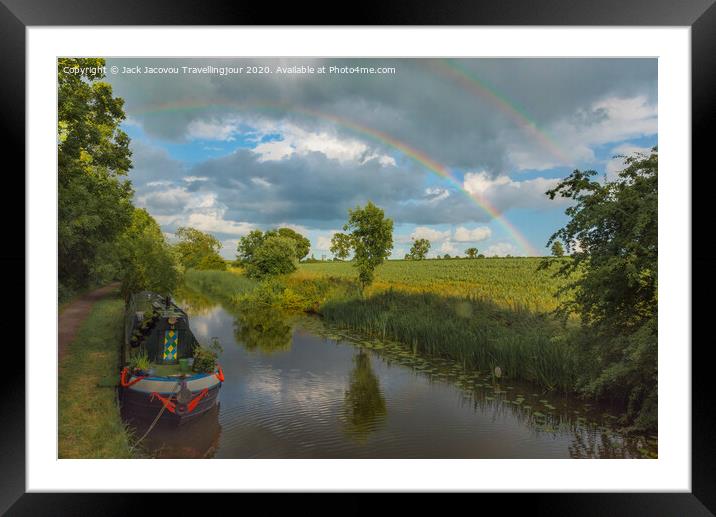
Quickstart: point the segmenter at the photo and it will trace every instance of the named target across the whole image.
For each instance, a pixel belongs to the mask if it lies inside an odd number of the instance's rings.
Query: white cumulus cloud
[[[510,255],[514,256],[518,255],[518,250],[513,244],[504,242],[501,242],[490,245],[483,253],[487,256],[503,256]]]
[[[443,241],[450,238],[450,230],[441,231],[428,227],[422,226],[416,228],[410,235],[410,240],[416,239],[426,239],[432,242],[436,242]]]
[[[483,226],[472,229],[473,230],[463,227],[458,227],[455,231],[454,240],[460,242],[478,242],[490,238],[492,233],[489,227]]]

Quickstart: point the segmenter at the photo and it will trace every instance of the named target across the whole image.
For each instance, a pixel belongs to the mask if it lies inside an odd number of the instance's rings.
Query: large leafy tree
[[[369,201],[365,206],[349,210],[349,218],[343,229],[348,232],[354,255],[354,264],[358,271],[359,280],[362,290],[373,281],[375,269],[387,259],[393,247],[393,220],[385,217],[384,211]]]
[[[221,247],[220,241],[213,236],[191,227],[180,227],[176,230],[175,234],[179,241],[175,246],[175,248],[180,257],[185,268],[190,269],[218,269],[222,270],[226,268],[226,264],[219,254]]]
[[[175,249],[166,242],[160,227],[147,211],[143,209],[134,209],[131,224],[118,239],[116,247],[118,255],[121,259],[120,274],[122,285],[122,291],[125,296],[140,290],[149,290],[165,294],[171,293],[180,283],[183,273],[183,269]]]
[[[331,242],[330,251],[338,260],[344,260],[350,255],[352,246],[351,239],[349,235],[342,233],[338,232],[333,235]]]
[[[247,235],[240,238],[237,247],[237,261],[243,264],[247,264],[253,261],[254,255],[259,246],[261,245],[264,239],[264,233],[260,230],[252,230]]]
[[[428,239],[420,238],[415,240],[414,240],[410,250],[406,257],[407,259],[414,260],[424,260],[426,257],[431,245],[430,241]]]
[[[479,252],[477,248],[473,247],[472,247],[465,249],[465,253],[468,258],[473,259],[477,257]]]
[[[264,238],[262,242],[254,251],[252,261],[246,264],[246,269],[248,276],[255,278],[261,278],[291,273],[297,269],[297,262],[295,241],[291,238],[273,234]]]
[[[296,257],[299,261],[308,256],[311,244],[309,239],[292,229],[286,227],[267,231],[264,235],[266,237],[276,235],[288,238],[293,240],[297,251],[295,253]]]
[[[61,288],[75,289],[86,286],[91,279],[90,272],[96,264],[98,250],[113,242],[130,223],[133,211],[131,200],[133,193],[130,182],[124,178],[131,167],[129,138],[119,127],[125,117],[122,99],[113,96],[111,86],[103,80],[104,59],[58,59],[58,274]],[[83,73],[66,73],[67,67],[77,70],[84,69]]]
[[[565,211],[571,220],[550,238],[547,246],[559,240],[564,243],[572,259],[559,262],[558,274],[570,279],[565,289],[568,293],[560,309],[564,315],[572,312],[579,315],[584,329],[581,341],[587,352],[589,373],[583,380],[583,389],[588,393],[622,399],[627,403],[627,415],[638,429],[656,427],[657,387],[657,318],[658,154],[656,146],[649,154],[635,154],[625,159],[625,167],[614,181],[605,182],[595,181],[596,171],[576,171],[547,193],[553,199],[558,196],[572,200],[574,204]]]

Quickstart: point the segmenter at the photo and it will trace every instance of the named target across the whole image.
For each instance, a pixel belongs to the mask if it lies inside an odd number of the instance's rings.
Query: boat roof
[[[181,308],[172,301],[170,296],[165,296],[155,292],[147,291],[142,291],[132,294],[132,300],[135,312],[144,312],[148,310],[157,310],[162,317],[181,317],[188,321],[187,314]],[[167,305],[167,299],[169,299],[169,303]]]

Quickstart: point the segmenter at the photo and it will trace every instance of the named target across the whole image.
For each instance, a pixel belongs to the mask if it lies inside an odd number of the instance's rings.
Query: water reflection
[[[171,458],[202,459],[213,458],[219,445],[222,430],[219,420],[220,406],[217,404],[201,416],[180,426],[170,423],[159,422],[150,432],[141,444],[142,448],[155,458]],[[141,436],[148,430],[151,421],[135,421],[131,422],[137,436]]]
[[[181,304],[187,312],[197,316],[207,315],[218,304],[206,296],[185,286],[182,286],[177,290],[175,298],[181,301]]]
[[[267,354],[289,351],[291,347],[292,328],[286,316],[277,310],[267,309],[253,309],[241,311],[237,314],[234,323],[234,333],[236,341],[243,344],[247,350],[258,351]]]
[[[370,356],[361,349],[353,358],[354,366],[350,373],[348,387],[345,393],[344,420],[346,433],[360,442],[365,442],[369,434],[376,429],[385,418],[386,414],[386,403],[377,377],[371,367]]]

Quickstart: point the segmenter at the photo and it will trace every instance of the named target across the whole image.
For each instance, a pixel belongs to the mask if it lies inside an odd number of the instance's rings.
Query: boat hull
[[[162,410],[159,422],[179,425],[199,418],[216,405],[221,384],[215,374],[203,374],[184,379],[189,396],[183,401],[177,400],[181,386],[181,381],[175,378],[165,377],[152,377],[144,378],[126,387],[120,386],[120,400],[124,419],[131,421],[153,421]],[[138,378],[132,376],[129,383]],[[190,403],[196,400],[194,404]]]

